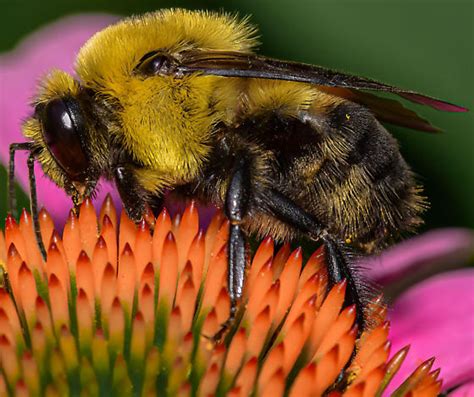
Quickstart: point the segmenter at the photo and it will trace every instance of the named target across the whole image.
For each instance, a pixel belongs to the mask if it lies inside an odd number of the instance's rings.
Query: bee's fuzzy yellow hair
[[[136,160],[148,169],[147,175],[160,175],[156,182],[146,178],[148,190],[161,190],[164,178],[177,184],[192,179],[199,173],[200,166],[208,154],[211,131],[214,125],[228,116],[228,109],[235,107],[228,100],[237,101],[237,89],[227,80],[213,76],[188,76],[177,79],[172,76],[158,76],[146,79],[134,73],[134,69],[144,55],[152,51],[160,50],[172,53],[193,48],[249,52],[256,46],[255,30],[246,19],[241,20],[229,14],[177,9],[170,9],[125,19],[94,35],[80,50],[76,63],[76,71],[83,87],[91,89],[100,95],[103,101],[108,101],[120,119],[122,127],[120,131],[109,130]],[[211,102],[218,105],[211,106]]]
[[[225,49],[231,51],[241,51],[250,52],[257,45],[256,28],[249,24],[247,18],[239,19],[235,15],[205,11],[191,11],[183,9],[168,9],[125,19],[116,24],[110,26],[95,35],[81,48],[76,61],[76,71],[82,80],[89,83],[103,85],[105,89],[116,80],[116,74],[129,75],[140,59],[144,54],[157,49],[165,49],[171,52],[188,46],[206,49]]]

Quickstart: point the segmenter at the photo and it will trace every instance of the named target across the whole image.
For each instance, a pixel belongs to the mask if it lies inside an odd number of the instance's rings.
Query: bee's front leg
[[[140,222],[143,218],[143,215],[145,211],[147,200],[146,194],[138,182],[132,168],[125,165],[119,165],[114,168],[113,172],[116,185],[125,210],[129,218],[136,223]]]
[[[44,261],[46,261],[47,255],[46,248],[43,242],[41,234],[37,201],[36,180],[34,166],[36,156],[33,150],[33,144],[30,142],[25,142],[23,143],[14,143],[10,145],[9,151],[10,155],[9,162],[8,189],[8,198],[7,200],[8,208],[12,215],[16,218],[17,214],[14,182],[15,172],[15,155],[16,151],[22,150],[30,152],[27,162],[30,188],[30,208],[33,219],[33,223],[36,241],[42,257]]]
[[[245,236],[241,226],[247,214],[251,191],[251,176],[249,164],[249,160],[244,155],[238,159],[232,171],[230,182],[227,188],[224,210],[226,215],[230,222],[229,238],[228,245],[228,288],[231,304],[229,317],[217,334],[212,338],[218,342],[234,321],[236,316],[238,303],[242,296],[247,260],[246,245]]]

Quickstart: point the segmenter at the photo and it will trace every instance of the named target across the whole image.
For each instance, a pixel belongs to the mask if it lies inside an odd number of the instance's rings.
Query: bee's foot
[[[235,324],[236,319],[237,307],[236,305],[231,305],[231,309],[230,314],[227,320],[223,323],[222,324],[219,330],[212,336],[206,336],[213,344],[218,345],[216,344],[221,344],[224,340],[229,331],[230,331]]]
[[[216,334],[209,338],[212,343],[216,345],[222,343],[227,333],[230,329],[232,325],[233,321],[233,320],[229,319],[224,323],[222,324],[220,329],[219,330]]]

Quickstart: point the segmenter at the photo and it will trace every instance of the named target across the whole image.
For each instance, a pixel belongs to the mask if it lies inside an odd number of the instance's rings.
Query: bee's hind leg
[[[350,249],[345,243],[330,235],[326,230],[324,225],[290,199],[283,194],[273,189],[265,192],[263,203],[270,213],[278,219],[315,239],[321,239],[324,243],[330,287],[344,280],[347,282],[347,288],[345,306],[355,304],[356,308],[356,320],[360,333],[366,328],[366,320],[364,315],[365,309],[365,305],[363,297],[363,286],[354,264],[354,256]]]
[[[362,296],[361,288],[365,288],[365,283],[361,280],[356,268],[354,266],[354,254],[347,245],[328,234],[321,236],[324,243],[328,274],[332,285],[346,279],[347,285],[347,292],[345,300],[345,307],[355,303],[356,309],[356,321],[359,327],[361,333],[366,327],[366,320],[364,314],[366,308]]]

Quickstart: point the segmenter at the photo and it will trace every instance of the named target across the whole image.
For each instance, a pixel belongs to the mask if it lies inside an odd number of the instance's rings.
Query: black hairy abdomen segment
[[[423,206],[413,174],[400,153],[397,142],[385,128],[364,107],[348,102],[339,105],[326,114],[316,116],[322,118],[317,125],[294,118],[286,118],[274,114],[242,125],[243,135],[248,134],[247,138],[261,143],[264,148],[274,153],[276,159],[272,179],[275,187],[317,218],[333,234],[344,240],[349,239],[366,251],[375,250],[391,237],[412,229],[420,222],[419,213]]]

